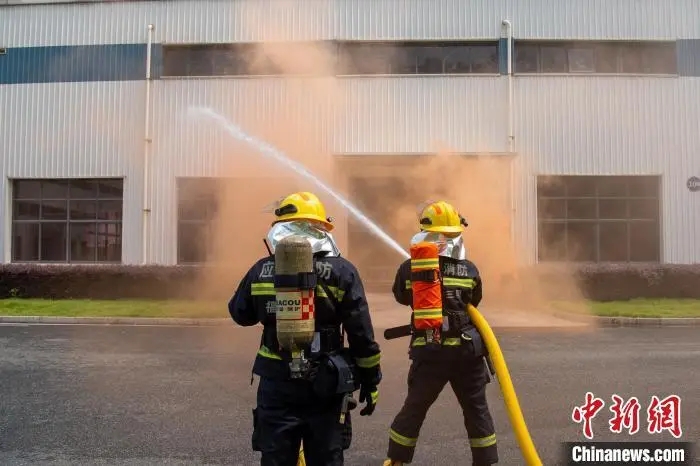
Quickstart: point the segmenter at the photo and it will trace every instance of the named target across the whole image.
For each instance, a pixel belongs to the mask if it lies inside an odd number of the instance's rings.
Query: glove
[[[365,406],[360,412],[360,416],[368,416],[372,415],[376,407],[378,400],[379,395],[377,386],[371,386],[363,385],[360,390],[360,395],[359,402],[362,403],[366,401],[367,404]]]

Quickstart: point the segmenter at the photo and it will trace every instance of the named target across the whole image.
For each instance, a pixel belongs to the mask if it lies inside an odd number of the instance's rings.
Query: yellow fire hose
[[[530,435],[521,410],[506,363],[498,342],[489,324],[480,312],[470,304],[467,311],[472,321],[484,339],[488,351],[491,357],[511,423],[527,466],[543,466]],[[306,466],[302,445],[300,449],[297,466]]]
[[[472,321],[484,339],[488,351],[491,357],[511,423],[519,445],[527,466],[542,466],[543,464],[539,457],[525,422],[504,358],[497,340],[492,330],[483,316],[475,307],[469,304],[467,310]]]
[[[299,456],[298,461],[296,466],[306,466],[305,455],[304,457],[303,448],[303,443],[300,448]]]

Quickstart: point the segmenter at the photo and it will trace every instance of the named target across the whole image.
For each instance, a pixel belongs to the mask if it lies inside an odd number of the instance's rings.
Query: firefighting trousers
[[[468,436],[474,466],[490,465],[498,463],[498,457],[494,424],[486,399],[486,386],[489,380],[483,359],[460,355],[456,358],[450,356],[441,360],[421,358],[414,359],[409,370],[408,379],[408,392],[403,406],[391,425],[388,458],[408,463],[412,461],[420,430],[430,407],[435,401],[444,387],[449,382],[463,411],[464,423]]]
[[[339,422],[342,402],[342,397],[338,396],[327,400],[320,400],[314,393],[310,383],[302,380],[273,379],[260,377],[257,395],[257,406],[254,410],[253,449],[262,453],[260,466],[297,466],[301,442],[303,441],[305,461],[307,466],[344,466],[344,450],[349,448],[351,440],[351,426],[350,415],[348,411],[344,425]]]

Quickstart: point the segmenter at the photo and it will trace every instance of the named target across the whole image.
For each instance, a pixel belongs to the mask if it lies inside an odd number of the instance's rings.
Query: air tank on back
[[[280,240],[275,249],[275,273],[274,282],[276,297],[276,333],[281,349],[291,352],[293,358],[303,358],[303,349],[313,342],[315,327],[314,302],[314,293],[316,285],[316,278],[311,244],[303,236],[293,235]]]

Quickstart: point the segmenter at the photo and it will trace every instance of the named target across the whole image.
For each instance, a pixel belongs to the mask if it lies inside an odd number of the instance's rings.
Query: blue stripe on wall
[[[678,73],[680,76],[693,77],[700,77],[700,39],[679,39],[677,42],[677,55]]]
[[[508,58],[508,38],[499,38],[499,73],[503,75],[507,74]]]
[[[106,81],[144,80],[146,76],[146,44],[117,44],[109,45],[62,46],[9,48],[4,55],[0,55],[0,84]],[[160,57],[160,53],[153,47],[154,58]],[[158,69],[159,65],[155,63],[152,69]]]

